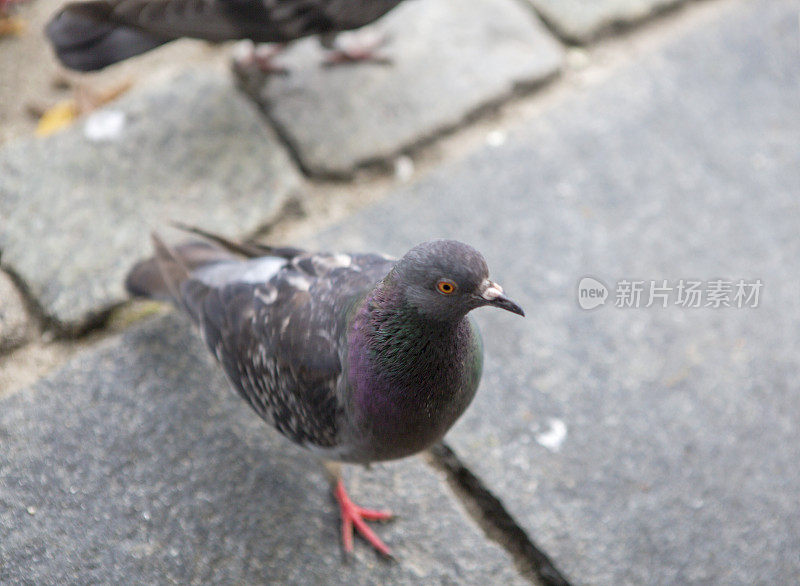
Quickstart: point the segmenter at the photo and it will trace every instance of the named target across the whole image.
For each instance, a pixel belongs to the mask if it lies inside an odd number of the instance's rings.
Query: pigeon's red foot
[[[255,44],[248,41],[240,44],[236,49],[236,54],[234,58],[234,66],[237,71],[244,72],[255,70],[266,75],[288,75],[289,72],[287,68],[276,63],[274,59],[285,50],[286,44]]]
[[[377,53],[387,42],[386,35],[373,33],[369,35],[361,33],[351,33],[348,43],[338,41],[327,56],[323,63],[326,67],[363,62],[370,62],[388,66],[392,62],[390,58]]]
[[[379,552],[388,557],[392,557],[391,551],[372,530],[365,521],[385,521],[394,517],[390,511],[364,509],[352,502],[345,489],[341,477],[337,482],[334,492],[336,499],[339,504],[342,521],[342,530],[343,548],[347,554],[353,551],[353,528]]]

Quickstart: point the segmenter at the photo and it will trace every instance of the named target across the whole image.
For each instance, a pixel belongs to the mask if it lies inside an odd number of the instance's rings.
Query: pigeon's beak
[[[481,288],[480,298],[484,300],[486,304],[506,310],[524,317],[525,315],[523,310],[520,306],[505,295],[501,286],[487,279]]]

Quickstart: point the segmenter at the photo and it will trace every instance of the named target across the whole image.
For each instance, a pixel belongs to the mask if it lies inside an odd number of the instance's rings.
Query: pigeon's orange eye
[[[438,281],[437,286],[438,291],[443,294],[448,295],[454,293],[456,289],[456,285],[451,280],[442,280]]]

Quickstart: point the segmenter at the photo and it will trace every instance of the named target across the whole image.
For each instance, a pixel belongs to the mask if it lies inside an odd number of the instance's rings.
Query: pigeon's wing
[[[397,4],[398,0],[147,0],[93,0],[69,4],[61,11],[102,23],[134,28],[160,39],[172,39],[190,37],[216,41],[247,38],[257,42],[287,42],[310,35],[328,33],[361,26],[379,17]]]
[[[336,389],[343,371],[342,359],[349,311],[370,288],[392,268],[394,262],[378,255],[342,255],[301,253],[289,259],[269,257],[236,262],[221,262],[193,271],[191,277],[181,284],[182,303],[199,325],[203,338],[223,367],[237,390],[258,414],[295,442],[322,447],[334,447],[337,441],[337,422],[344,409]]]
[[[325,0],[123,0],[113,3],[102,0],[96,2],[75,4],[84,11],[91,10],[104,11],[103,21],[133,27],[163,38],[191,37],[215,41],[249,38],[257,42],[286,42],[311,34],[330,31],[332,24],[324,10]]]

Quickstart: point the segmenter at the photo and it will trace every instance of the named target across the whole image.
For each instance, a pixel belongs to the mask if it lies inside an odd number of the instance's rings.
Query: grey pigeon
[[[188,37],[218,42],[239,39],[249,39],[258,43],[285,43],[311,35],[331,36],[339,32],[359,28],[373,22],[399,4],[403,0],[91,0],[68,4],[57,13],[46,27],[46,32],[60,61],[67,67],[82,71],[96,70],[139,54],[181,37]]]
[[[338,463],[367,463],[405,457],[423,450],[441,438],[470,404],[480,381],[483,349],[479,331],[467,313],[478,307],[493,306],[524,316],[523,310],[489,279],[485,258],[473,248],[455,240],[435,240],[416,245],[398,261],[378,254],[311,253],[296,249],[241,245],[198,231],[216,243],[196,242],[170,248],[154,234],[155,256],[134,266],[125,283],[132,295],[170,300],[189,314],[209,348],[224,369],[236,390],[262,418],[291,440],[315,452],[330,468],[342,516],[345,551],[352,550],[352,525],[380,552],[390,556],[390,550],[363,521],[389,518],[389,512],[365,510],[350,502],[339,474]]]

